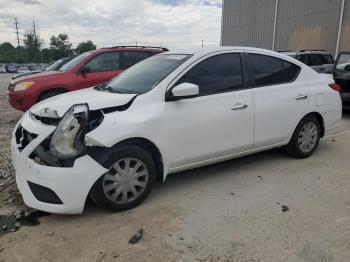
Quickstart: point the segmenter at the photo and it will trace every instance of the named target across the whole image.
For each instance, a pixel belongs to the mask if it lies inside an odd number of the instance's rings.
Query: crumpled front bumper
[[[55,167],[42,165],[37,163],[29,157],[33,150],[55,130],[55,126],[44,125],[40,122],[32,119],[27,112],[17,125],[11,139],[11,152],[13,165],[16,173],[16,179],[17,185],[23,197],[25,204],[33,208],[53,213],[72,214],[82,213],[83,211],[86,199],[91,188],[97,179],[107,171],[107,170],[89,156],[85,155],[75,160],[73,167]],[[61,204],[55,204],[39,201],[33,193],[29,186],[28,182],[34,183],[38,185],[49,189],[55,193],[61,201]],[[15,132],[19,124],[27,131],[37,135],[23,150],[19,151],[19,146],[16,141]]]

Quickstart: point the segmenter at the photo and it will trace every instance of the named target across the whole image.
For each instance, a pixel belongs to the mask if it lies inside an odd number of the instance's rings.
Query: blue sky
[[[200,46],[203,39],[206,45],[219,45],[220,40],[222,0],[90,0],[10,0],[0,0],[0,42],[8,41],[16,44],[13,23],[13,18],[17,16],[21,34],[30,29],[34,18],[38,29],[37,30],[44,41],[45,46],[48,46],[50,36],[60,33],[65,33],[69,35],[73,45],[86,40],[92,40],[100,47],[121,44],[132,44],[159,45],[177,48]]]

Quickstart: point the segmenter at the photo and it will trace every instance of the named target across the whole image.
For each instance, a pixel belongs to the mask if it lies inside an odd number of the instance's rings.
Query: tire
[[[41,94],[38,99],[38,102],[40,102],[54,96],[65,93],[65,91],[63,90],[50,90],[52,91],[47,91]]]
[[[300,159],[306,158],[310,156],[314,153],[318,146],[321,135],[321,125],[319,121],[315,116],[310,115],[303,118],[299,123],[295,130],[291,139],[289,143],[286,147],[287,153],[292,157]]]
[[[109,211],[118,212],[134,208],[146,199],[150,192],[155,182],[156,176],[156,171],[155,164],[150,154],[141,148],[132,145],[128,146],[125,146],[115,150],[110,155],[104,166],[110,167],[108,172],[106,173],[98,179],[92,188],[90,193],[92,198],[97,205]],[[129,169],[127,167],[129,162]]]

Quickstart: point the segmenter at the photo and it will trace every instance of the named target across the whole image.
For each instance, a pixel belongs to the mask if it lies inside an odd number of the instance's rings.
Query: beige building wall
[[[277,12],[275,42],[275,50],[324,49],[334,53],[336,49],[340,16],[341,12],[342,0],[279,0]],[[222,45],[229,45],[258,46],[263,48],[272,49],[273,32],[276,0],[223,0]],[[350,50],[350,0],[345,0],[344,16],[343,17],[341,35],[339,43],[339,50]]]

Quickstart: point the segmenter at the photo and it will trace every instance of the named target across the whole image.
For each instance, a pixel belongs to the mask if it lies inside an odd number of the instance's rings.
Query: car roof
[[[217,52],[226,51],[241,51],[265,53],[277,55],[277,52],[266,49],[250,47],[236,46],[221,46],[219,47],[211,47],[195,48],[187,49],[189,48],[183,49],[174,49],[166,53],[167,54],[179,54],[200,55],[204,55]]]
[[[299,51],[278,51],[278,52],[289,55],[306,54],[318,54],[331,55],[331,53],[325,50],[301,50]]]
[[[168,51],[168,49],[163,47],[144,46],[113,46],[111,47],[105,47],[98,49],[92,52],[100,53],[98,52],[104,52],[108,50],[129,51],[137,51],[135,52],[142,51],[153,52],[158,53]]]

